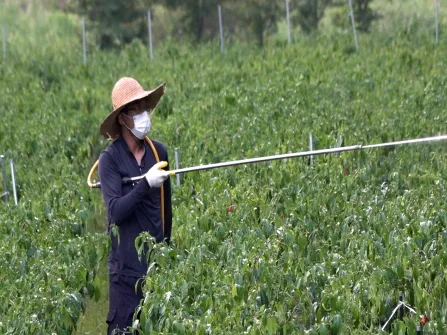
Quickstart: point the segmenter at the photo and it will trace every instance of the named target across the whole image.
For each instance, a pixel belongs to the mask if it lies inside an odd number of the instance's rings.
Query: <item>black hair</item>
[[[127,105],[123,107],[120,113],[124,113],[124,114],[128,115],[128,106]]]

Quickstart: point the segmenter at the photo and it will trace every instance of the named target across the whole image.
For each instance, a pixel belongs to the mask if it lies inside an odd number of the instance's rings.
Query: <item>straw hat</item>
[[[113,140],[117,139],[121,133],[121,128],[117,120],[117,116],[124,107],[130,103],[145,98],[147,98],[149,102],[149,108],[153,111],[164,93],[165,83],[150,91],[145,91],[139,83],[134,78],[126,77],[122,77],[115,85],[112,91],[112,96],[113,111],[105,118],[100,127],[100,132],[106,139]]]

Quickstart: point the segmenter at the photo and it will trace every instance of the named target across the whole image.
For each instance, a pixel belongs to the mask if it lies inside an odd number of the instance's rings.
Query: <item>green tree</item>
[[[222,5],[226,2],[222,0],[156,0],[156,2],[172,9],[180,9],[184,12],[180,21],[181,26],[179,30],[185,30],[187,34],[190,34],[195,42],[198,42],[209,37],[210,36],[209,32],[215,31],[217,26],[217,8],[220,3]]]
[[[299,0],[296,7],[296,13],[293,17],[293,21],[298,24],[305,33],[310,33],[313,31],[317,30],[320,22],[324,16],[326,8],[332,3],[332,0]]]
[[[357,28],[361,31],[365,31],[365,32],[369,31],[372,23],[380,17],[377,12],[373,11],[370,6],[370,5],[373,0],[354,0],[353,6],[354,6],[355,17],[357,21]]]
[[[106,48],[117,47],[130,42],[135,38],[143,39],[147,38],[147,11],[150,4],[150,0],[128,0],[124,1],[118,0],[79,0],[75,11],[81,15],[87,17],[88,21],[93,27],[98,37],[98,43],[101,48]]]
[[[353,7],[356,24],[357,29],[364,32],[369,32],[372,24],[374,21],[380,18],[380,15],[375,11],[370,6],[373,0],[352,0]],[[344,26],[349,19],[344,15],[348,9],[349,11],[348,0],[333,0],[331,5],[339,7],[344,9],[337,15],[333,19],[333,23],[337,26]]]
[[[279,19],[285,16],[284,1],[282,0],[247,0],[242,4],[238,4],[239,8],[239,14],[245,26],[249,28],[256,37],[258,46],[262,47],[265,42],[265,37],[267,33],[272,33],[277,31],[277,23]]]

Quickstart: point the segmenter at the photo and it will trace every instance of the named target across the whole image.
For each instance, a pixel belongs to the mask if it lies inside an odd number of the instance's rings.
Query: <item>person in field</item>
[[[109,285],[109,309],[106,321],[108,325],[108,334],[112,334],[114,329],[124,330],[127,326],[131,326],[135,309],[143,298],[140,279],[146,275],[147,263],[144,256],[139,261],[134,242],[141,232],[148,232],[158,243],[163,242],[169,243],[171,234],[172,222],[171,189],[168,168],[169,164],[167,149],[163,143],[151,139],[147,136],[151,126],[151,115],[164,93],[165,84],[147,92],[134,78],[123,77],[117,82],[112,91],[112,99],[113,111],[105,118],[100,127],[100,133],[107,139],[113,141],[99,156],[99,174],[103,199],[107,210],[108,222],[108,232],[112,242],[111,251],[108,257]],[[122,184],[123,177],[143,176],[145,177],[133,183]],[[117,228],[118,234],[112,232],[114,224]]]

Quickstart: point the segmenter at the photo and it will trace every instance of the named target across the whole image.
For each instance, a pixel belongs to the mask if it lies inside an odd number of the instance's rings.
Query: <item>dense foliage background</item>
[[[255,40],[259,46],[263,46],[266,39],[276,33],[280,25],[285,22],[286,10],[286,0],[250,0],[246,1],[226,0],[106,0],[1,0],[7,4],[20,5],[23,10],[33,12],[43,9],[50,10],[55,8],[66,13],[74,13],[87,18],[89,28],[95,31],[95,40],[102,49],[119,48],[135,39],[147,40],[147,9],[151,10],[154,23],[155,41],[170,39],[185,41],[200,42],[212,40],[218,32],[217,7],[222,6],[224,28],[226,37],[237,35],[238,40]],[[347,17],[349,10],[348,2],[344,0],[289,0],[291,20],[296,30],[307,35],[317,32],[322,21],[326,21],[333,28],[346,28],[349,24]],[[382,17],[384,0],[352,0],[354,14],[357,29],[366,32],[370,30],[373,23]],[[390,7],[390,3],[399,6],[402,2],[407,7],[413,5],[414,0],[397,1],[385,0],[385,7]],[[422,4],[427,1],[418,1]]]
[[[7,54],[0,67],[0,152],[16,162],[20,205],[0,203],[0,332],[10,334],[71,334],[76,325],[80,334],[100,332],[107,310],[104,258],[108,250],[103,202],[99,191],[86,188],[87,173],[106,143],[99,135],[99,124],[111,108],[110,96],[114,83],[122,76],[133,76],[149,89],[166,80],[168,89],[154,117],[151,137],[167,143],[172,161],[174,148],[179,148],[183,167],[220,161],[307,150],[309,133],[313,133],[316,148],[383,142],[446,133],[445,37],[435,46],[431,9],[421,10],[421,2],[408,2],[405,15],[390,4],[380,15],[400,17],[401,26],[386,30],[387,22],[378,24],[373,33],[360,35],[360,52],[356,54],[349,29],[324,29],[316,35],[294,34],[294,44],[286,46],[283,30],[269,36],[263,50],[234,39],[222,56],[214,39],[201,45],[166,41],[158,45],[155,60],[149,60],[146,42],[137,39],[114,50],[101,50],[100,35],[89,30],[88,64],[83,66],[79,15],[52,11],[35,12],[6,3],[1,6],[0,21],[7,24]],[[173,181],[174,215],[173,246],[156,245],[153,261],[162,266],[150,268],[145,285],[146,298],[141,306],[142,316],[134,325],[145,333],[230,334],[366,334],[377,333],[396,305],[400,291],[405,293],[405,301],[431,320],[424,328],[425,335],[446,333],[447,297],[446,291],[447,236],[445,143],[315,157],[312,166],[306,158],[183,175],[180,188]],[[402,321],[394,321],[389,331],[413,334],[421,317],[407,313]],[[136,248],[151,241],[144,234],[136,242]],[[98,315],[98,319],[84,325],[85,315]]]

